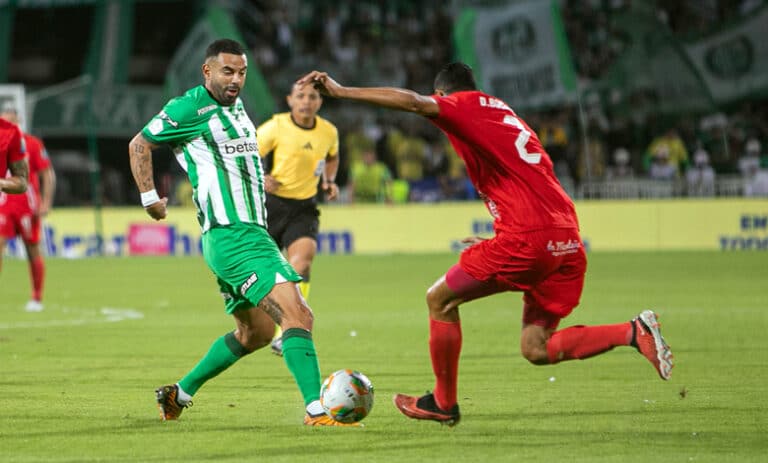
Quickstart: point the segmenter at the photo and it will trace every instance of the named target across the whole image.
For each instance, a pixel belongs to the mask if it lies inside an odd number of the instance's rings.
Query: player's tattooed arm
[[[149,215],[156,220],[160,220],[166,217],[167,213],[166,206],[167,202],[167,198],[159,198],[155,189],[153,175],[152,156],[152,152],[157,146],[150,142],[139,132],[130,142],[129,147],[130,166],[134,179],[141,194],[142,204]]]
[[[13,194],[18,194],[23,193],[27,190],[29,170],[28,164],[26,158],[24,160],[13,162],[9,165],[9,170],[12,176],[8,178],[0,179],[0,191]]]
[[[152,151],[156,146],[147,141],[141,134],[137,134],[129,144],[130,165],[133,176],[140,192],[146,192],[154,189],[152,157]]]

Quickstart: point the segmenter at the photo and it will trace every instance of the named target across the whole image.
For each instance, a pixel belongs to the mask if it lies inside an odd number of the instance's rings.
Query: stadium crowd
[[[569,193],[575,198],[734,195],[768,195],[768,105],[764,96],[741,100],[704,112],[681,115],[661,114],[657,109],[659,96],[640,91],[626,96],[624,105],[613,105],[611,91],[586,91],[572,104],[534,110],[516,107],[515,101],[507,102],[534,128],[555,162],[557,175]],[[308,0],[233,0],[220,3],[230,8],[251,54],[268,84],[279,111],[286,110],[284,98],[296,78],[311,69],[325,69],[347,85],[402,87],[429,94],[435,70],[455,58],[453,23],[456,15],[464,6],[501,4],[500,0],[467,0],[448,4],[434,0],[339,0],[331,3]],[[337,180],[341,188],[341,201],[434,201],[472,199],[476,197],[462,165],[443,136],[431,125],[412,115],[387,113],[371,107],[342,105],[328,98],[319,112],[339,127],[341,163]],[[667,35],[682,40],[699,37],[752,15],[767,4],[766,0],[560,0],[561,12],[575,70],[582,90],[602,81],[633,45],[624,13],[641,10]],[[135,34],[128,79],[131,84],[164,85],[164,72],[174,52],[204,10],[207,2],[192,2],[197,7],[178,12],[178,28],[163,27],[164,16],[158,7],[178,11],[172,2],[136,2],[135,19],[153,34]],[[75,48],[59,51],[72,59],[38,58],[55,44],[38,40],[29,27],[14,32],[14,65],[9,71],[9,80],[49,86],[78,76],[86,52]],[[105,203],[124,204],[134,201],[125,166],[102,154]],[[62,178],[56,204],[85,203],[90,196],[87,172],[80,170]],[[68,157],[75,151],[85,152],[84,142],[61,139],[49,143],[54,160],[65,172],[69,165],[83,166],[82,158]],[[173,162],[159,165],[162,188],[180,202],[188,193]],[[40,26],[60,27],[60,16],[75,21],[75,9],[58,8],[56,15],[21,9],[16,13],[20,21],[43,21]],[[100,140],[100,152],[109,153],[112,147]]]
[[[630,114],[603,105],[596,94],[586,94],[582,100],[583,118],[577,104],[541,111],[522,111],[556,163],[558,177],[573,197],[656,197],[661,196],[768,195],[768,105],[763,101],[744,101],[708,114],[669,117],[645,110]],[[246,2],[241,5],[242,30],[253,31],[245,37],[276,95],[283,95],[294,78],[311,66],[329,70],[349,85],[409,87],[421,92],[431,91],[431,72],[453,58],[451,16],[435,2],[363,1],[345,0],[329,3],[294,0],[290,2]],[[371,108],[337,108],[335,102],[327,100],[322,112],[338,124],[342,137],[342,164],[338,180],[344,189],[343,201],[354,201],[362,178],[365,190],[379,189],[383,191],[356,200],[399,201],[432,201],[470,199],[475,197],[460,161],[433,127],[407,115],[394,117]],[[617,24],[616,18],[631,6],[628,0],[590,1],[565,0],[561,3],[565,28],[579,80],[586,84],[600,77],[627,47],[629,38]],[[666,24],[671,34],[682,37],[710,32],[723,23],[749,15],[765,3],[761,0],[713,0],[702,2],[679,0],[647,2],[660,24]],[[377,175],[365,175],[364,153],[374,152]],[[638,94],[635,98],[653,101],[651,96]],[[260,15],[252,14],[257,4]]]

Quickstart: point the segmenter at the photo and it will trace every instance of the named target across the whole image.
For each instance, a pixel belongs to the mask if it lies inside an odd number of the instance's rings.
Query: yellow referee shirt
[[[327,156],[337,156],[339,147],[338,129],[326,119],[316,116],[315,128],[307,129],[303,128],[294,123],[289,112],[277,114],[257,128],[257,139],[260,155],[263,157],[273,151],[274,159],[271,175],[281,184],[275,193],[277,196],[293,199],[307,199],[316,195],[318,182],[323,172]]]

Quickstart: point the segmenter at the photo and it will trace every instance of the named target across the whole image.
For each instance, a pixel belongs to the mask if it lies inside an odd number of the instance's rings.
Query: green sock
[[[284,331],[282,336],[283,344],[283,357],[288,368],[294,377],[297,384],[301,392],[306,405],[319,398],[320,382],[320,375],[319,366],[315,349],[312,339],[311,332],[298,328],[291,328]]]
[[[190,396],[194,395],[201,386],[210,379],[216,376],[236,362],[240,358],[248,353],[242,345],[237,340],[232,331],[214,341],[207,353],[191,371],[178,382],[179,386]]]

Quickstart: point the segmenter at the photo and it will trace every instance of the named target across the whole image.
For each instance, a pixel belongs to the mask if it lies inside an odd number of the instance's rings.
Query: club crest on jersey
[[[241,285],[240,290],[241,295],[245,296],[247,291],[252,285],[258,281],[258,276],[254,273],[250,276],[249,276],[247,280]]]

